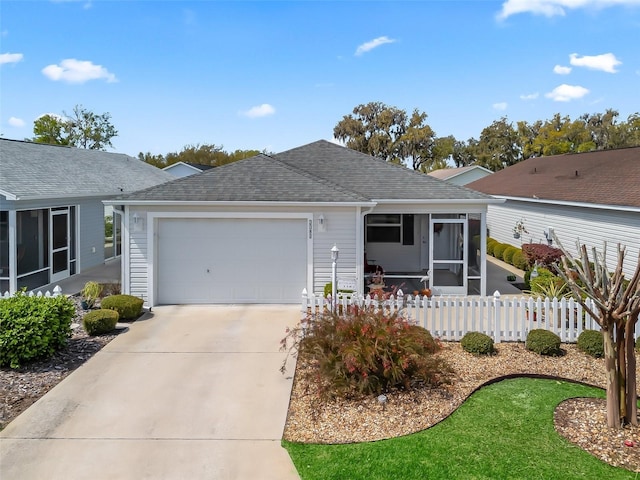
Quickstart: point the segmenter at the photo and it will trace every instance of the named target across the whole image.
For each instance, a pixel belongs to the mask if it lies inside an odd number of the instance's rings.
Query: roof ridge
[[[277,163],[286,169],[323,185],[328,186],[337,191],[353,196],[360,200],[371,201],[371,198],[366,197],[353,190],[347,189],[328,180],[313,174],[305,170],[287,163],[270,155],[264,154],[264,156]]]

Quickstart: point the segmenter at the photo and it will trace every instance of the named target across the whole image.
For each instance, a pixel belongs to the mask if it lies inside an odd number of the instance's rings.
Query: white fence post
[[[494,343],[500,343],[501,339],[501,324],[500,320],[501,318],[500,312],[501,314],[501,309],[500,292],[496,290],[493,295],[494,304],[493,302],[494,309],[493,324],[494,339]]]

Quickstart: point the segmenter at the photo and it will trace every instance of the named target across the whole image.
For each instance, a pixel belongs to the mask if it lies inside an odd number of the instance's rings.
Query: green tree
[[[622,122],[619,124],[614,126],[612,135],[610,141],[611,148],[635,147],[640,146],[640,113],[636,113],[629,115],[626,122]]]
[[[163,155],[161,154],[154,155],[149,152],[145,153],[140,152],[138,155],[138,159],[142,161],[150,164],[155,166],[159,168],[163,168],[167,166],[166,161]]]
[[[194,145],[186,145],[180,152],[171,152],[164,155],[154,155],[149,152],[145,153],[141,152],[137,155],[140,160],[155,166],[161,168],[180,162],[202,165],[219,166],[255,156],[261,153],[269,154],[266,152],[261,152],[257,150],[237,150],[231,153],[224,151],[222,146],[217,146],[214,144],[198,144]]]
[[[431,151],[431,161],[422,165],[420,170],[426,173],[435,170],[449,167],[448,159],[453,159],[456,140],[454,136],[449,136],[445,137],[438,137],[434,139]]]
[[[456,140],[454,143],[452,157],[454,163],[456,167],[471,166],[476,161],[475,152],[478,143],[476,139],[470,138],[467,142]]]
[[[336,125],[333,132],[336,139],[345,142],[347,147],[382,159],[391,162],[403,164],[410,164],[414,170],[419,170],[423,164],[431,162],[433,158],[431,150],[434,142],[434,133],[430,126],[426,124],[427,115],[415,109],[409,117],[407,112],[396,107],[388,106],[380,101],[356,106],[351,114],[344,116]]]
[[[70,115],[64,113],[65,116],[69,118],[69,136],[70,144],[79,148],[99,150],[106,150],[107,147],[113,147],[111,139],[119,134],[111,122],[111,115],[108,113],[98,114],[86,109],[81,105],[76,105]]]
[[[111,139],[119,134],[111,122],[111,117],[109,113],[97,114],[86,109],[80,105],[76,105],[70,115],[64,112],[62,116],[48,114],[40,117],[34,121],[34,142],[61,145],[67,145],[87,149],[104,150],[108,147],[113,147]]]
[[[46,114],[41,116],[34,121],[34,126],[33,131],[35,136],[31,140],[37,143],[41,143],[57,145],[69,145],[68,129],[67,120],[59,116],[50,114]]]
[[[494,171],[500,170],[516,163],[522,159],[521,153],[522,149],[520,142],[520,138],[516,130],[505,116],[500,119],[493,122],[490,126],[483,129],[478,142],[475,148],[477,164]]]

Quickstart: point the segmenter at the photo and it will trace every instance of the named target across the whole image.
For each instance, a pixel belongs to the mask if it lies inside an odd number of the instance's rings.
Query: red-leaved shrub
[[[553,270],[553,265],[559,262],[562,256],[562,252],[559,248],[555,248],[547,245],[530,243],[530,244],[522,244],[522,251],[525,259],[530,267],[536,264],[539,266]]]
[[[344,315],[327,313],[311,320],[302,339],[300,327],[289,331],[282,343],[284,349],[297,350],[301,361],[313,366],[320,393],[329,397],[346,396],[357,394],[379,394],[397,388],[408,389],[418,386],[439,384],[448,380],[452,371],[442,358],[433,354],[442,348],[425,328],[409,324],[403,317],[381,311],[375,312],[368,309],[355,309]]]

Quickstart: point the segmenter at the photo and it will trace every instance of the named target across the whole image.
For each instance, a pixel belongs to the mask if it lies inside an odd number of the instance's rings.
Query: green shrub
[[[20,292],[10,298],[0,299],[0,366],[8,366],[12,368],[18,368],[21,364],[36,359],[50,356],[58,350],[66,346],[67,340],[71,335],[71,322],[75,313],[75,305],[66,296],[48,297],[27,296],[24,292]]]
[[[467,332],[461,340],[461,347],[467,352],[479,355],[490,355],[494,353],[494,343],[491,337],[481,332]]]
[[[103,290],[103,286],[95,281],[88,281],[84,286],[81,292],[82,296],[86,302],[88,308],[92,308],[94,306],[95,302],[100,296]]]
[[[511,245],[499,243],[501,244],[499,244],[495,245],[493,251],[493,256],[498,259],[502,261],[503,252]]]
[[[89,335],[98,335],[108,333],[114,330],[119,319],[119,315],[117,311],[108,309],[97,309],[99,310],[94,310],[86,314],[83,318],[83,326]]]
[[[531,294],[542,297],[557,298],[568,297],[570,294],[568,287],[564,281],[550,271],[544,268],[538,268],[538,276],[529,282]]]
[[[594,330],[584,330],[579,336],[577,340],[577,347],[582,351],[595,358],[600,358],[604,356],[604,344],[602,334],[600,331]]]
[[[494,247],[500,243],[497,240],[493,239],[488,239],[487,242],[487,255],[493,255]]]
[[[550,331],[542,329],[533,329],[528,334],[525,343],[526,349],[542,355],[551,356],[558,356],[562,354],[560,347],[561,341],[560,337],[554,333]]]
[[[522,270],[526,270],[528,266],[528,265],[527,261],[523,254],[522,250],[518,249],[513,255],[511,261],[512,265],[513,265],[517,268]]]
[[[300,328],[291,330],[282,342],[283,348],[298,351],[301,360],[317,367],[318,377],[313,380],[318,385],[323,396],[332,397],[359,394],[379,394],[396,388],[409,389],[415,386],[429,384],[434,385],[447,381],[451,372],[445,361],[433,354],[441,348],[428,331],[418,326],[411,325],[404,319],[394,314],[386,315],[383,311],[375,313],[369,310],[356,309],[345,315],[327,314],[319,316],[309,323],[306,336],[299,341]]]
[[[512,264],[512,259],[514,254],[520,250],[518,248],[513,246],[508,246],[504,251],[502,255],[502,259],[507,263]]]
[[[114,310],[118,312],[120,320],[132,320],[138,318],[141,314],[144,301],[140,298],[134,296],[123,294],[118,295],[113,295],[104,298],[101,303],[101,308]]]

